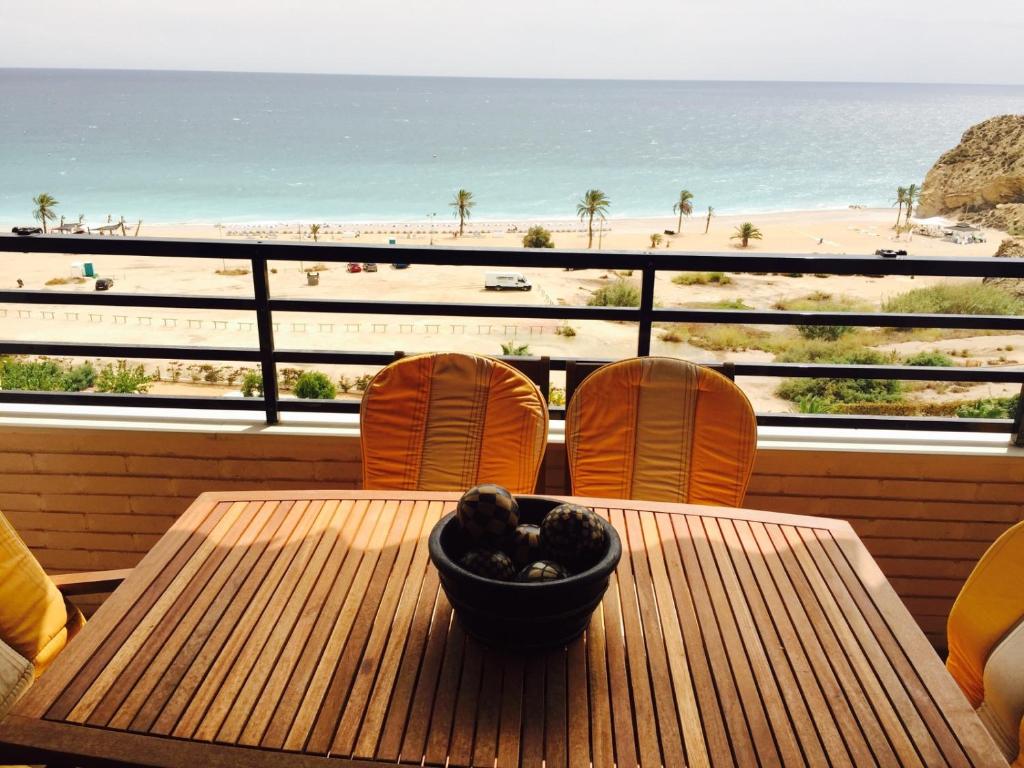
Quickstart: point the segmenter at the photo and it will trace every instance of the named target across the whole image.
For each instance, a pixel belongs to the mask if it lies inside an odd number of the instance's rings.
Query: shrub
[[[1015,417],[1020,404],[1020,394],[1009,397],[1002,397],[981,399],[963,404],[956,409],[956,417],[965,418],[1006,419]]]
[[[509,342],[503,343],[501,345],[502,354],[506,356],[530,356],[529,344],[518,344],[513,341]]]
[[[574,337],[577,335],[577,331],[571,326],[567,323],[564,324],[555,329],[555,334],[565,337]]]
[[[848,364],[877,365],[895,362],[895,356],[849,342],[848,337],[837,342],[829,342],[821,340],[795,340],[776,351],[774,362],[803,363],[801,362]]]
[[[250,274],[250,270],[243,268],[226,268],[224,269],[216,270],[215,274],[222,276],[241,276]]]
[[[124,360],[120,360],[113,364],[108,364],[99,371],[95,381],[95,387],[98,392],[103,392],[127,394],[142,393],[147,391],[152,380],[146,373],[143,365],[131,366]]]
[[[933,350],[931,351],[923,351],[909,356],[904,359],[905,365],[914,366],[949,367],[954,365],[954,361],[950,356],[938,351]]]
[[[94,386],[97,375],[95,369],[91,363],[87,362],[72,367],[65,371],[61,379],[61,387],[62,391],[76,392],[84,390]]]
[[[657,248],[663,241],[663,235],[659,233],[655,233],[650,235],[650,247],[653,249]]]
[[[964,283],[954,283],[950,282],[913,290],[893,297],[882,303],[883,312],[926,314],[974,314],[1011,315],[1024,313],[1024,301],[1012,294],[995,285],[978,282]]]
[[[751,310],[755,308],[748,305],[739,297],[734,299],[726,299],[710,302],[691,302],[684,305],[689,308],[723,309],[728,310]]]
[[[558,406],[564,406],[566,402],[566,393],[564,388],[557,387],[553,385],[549,385],[548,401],[549,405]]]
[[[355,388],[361,392],[365,392],[373,378],[373,375],[367,374],[359,375],[355,380]]]
[[[797,401],[798,411],[801,413],[818,414],[831,413],[831,403],[824,398],[811,395],[806,395],[801,397]]]
[[[808,340],[820,339],[830,341],[835,341],[854,330],[850,326],[838,325],[797,325],[796,327],[801,336]]]
[[[2,358],[0,362],[0,389],[31,391],[60,391],[73,392],[82,391],[94,385],[97,374],[91,363],[87,362],[76,366],[69,366],[60,361],[46,359],[25,361],[13,358]]]
[[[336,389],[330,378],[321,372],[313,371],[308,371],[303,373],[298,377],[294,390],[296,397],[304,399],[334,399],[336,395]]]
[[[733,281],[731,277],[721,272],[690,272],[678,275],[672,278],[673,283],[679,285],[702,285],[706,284],[725,285],[731,284]]]
[[[337,381],[337,388],[343,393],[347,393],[351,391],[355,385],[353,380],[347,376],[341,375]]]
[[[532,226],[523,237],[523,246],[527,248],[554,248],[554,243],[552,239],[550,231],[541,226]]]
[[[747,326],[730,324],[723,324],[707,325],[697,324],[688,327],[690,344],[707,350],[724,351],[741,351],[749,349],[764,349],[772,335],[768,332]]]
[[[620,279],[615,282],[600,288],[588,299],[588,306],[639,307],[640,303],[640,290],[634,285],[624,280]]]
[[[786,311],[852,312],[857,311],[870,311],[873,307],[868,303],[845,296],[835,296],[830,293],[822,291],[815,291],[807,295],[791,299],[780,299],[773,305],[775,309]]]
[[[670,327],[664,330],[659,337],[661,341],[672,343],[678,343],[684,341],[686,337],[680,333],[678,329]]]
[[[246,372],[242,380],[241,391],[244,397],[263,396],[263,380],[261,372],[251,370]]]
[[[785,379],[778,387],[776,392],[779,397],[798,403],[803,399],[809,397],[824,399],[830,408],[837,403],[862,403],[899,402],[903,395],[903,386],[901,382],[892,380],[818,378],[804,379]]]

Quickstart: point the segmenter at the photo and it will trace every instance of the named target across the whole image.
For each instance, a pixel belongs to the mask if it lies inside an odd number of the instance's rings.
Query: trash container
[[[320,276],[318,272],[307,272],[307,282],[309,286],[317,286],[319,283],[319,278]]]
[[[95,277],[95,273],[94,264],[91,262],[85,262],[83,265],[83,275],[86,277]]]
[[[397,239],[393,238],[389,238],[388,241],[388,245],[396,245],[397,243]]]

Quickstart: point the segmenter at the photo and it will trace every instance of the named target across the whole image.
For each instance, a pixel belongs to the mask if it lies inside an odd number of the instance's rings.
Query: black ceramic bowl
[[[563,645],[583,632],[607,588],[610,576],[621,558],[621,543],[615,530],[605,519],[601,519],[607,533],[608,547],[604,556],[590,569],[561,580],[534,583],[504,582],[483,578],[464,569],[457,563],[468,547],[453,511],[434,526],[429,538],[429,555],[439,572],[441,584],[464,629],[484,644],[509,650],[532,650]],[[562,502],[554,499],[532,496],[517,496],[521,523],[539,524],[547,513]]]

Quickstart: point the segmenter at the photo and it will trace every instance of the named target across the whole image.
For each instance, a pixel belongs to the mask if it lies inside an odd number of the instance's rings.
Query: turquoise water
[[[789,83],[519,80],[171,72],[0,70],[0,222],[28,223],[32,196],[45,190],[61,200],[58,212],[96,222],[111,214],[153,223],[306,220],[344,221],[423,220],[430,212],[451,215],[447,204],[455,188],[469,188],[477,199],[477,219],[571,217],[583,190],[599,186],[611,199],[613,216],[667,215],[681,186],[693,191],[698,210],[712,204],[720,213],[889,205],[896,185],[921,182],[928,168],[971,124],[996,114],[1024,111],[1024,87]]]

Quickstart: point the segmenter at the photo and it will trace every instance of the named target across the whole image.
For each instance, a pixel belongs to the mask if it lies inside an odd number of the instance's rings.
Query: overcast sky
[[[1024,0],[704,0],[698,3],[681,0],[331,0],[54,0],[41,4],[18,0],[0,0],[0,67],[146,68],[424,75],[692,79],[731,79],[1024,83]]]

